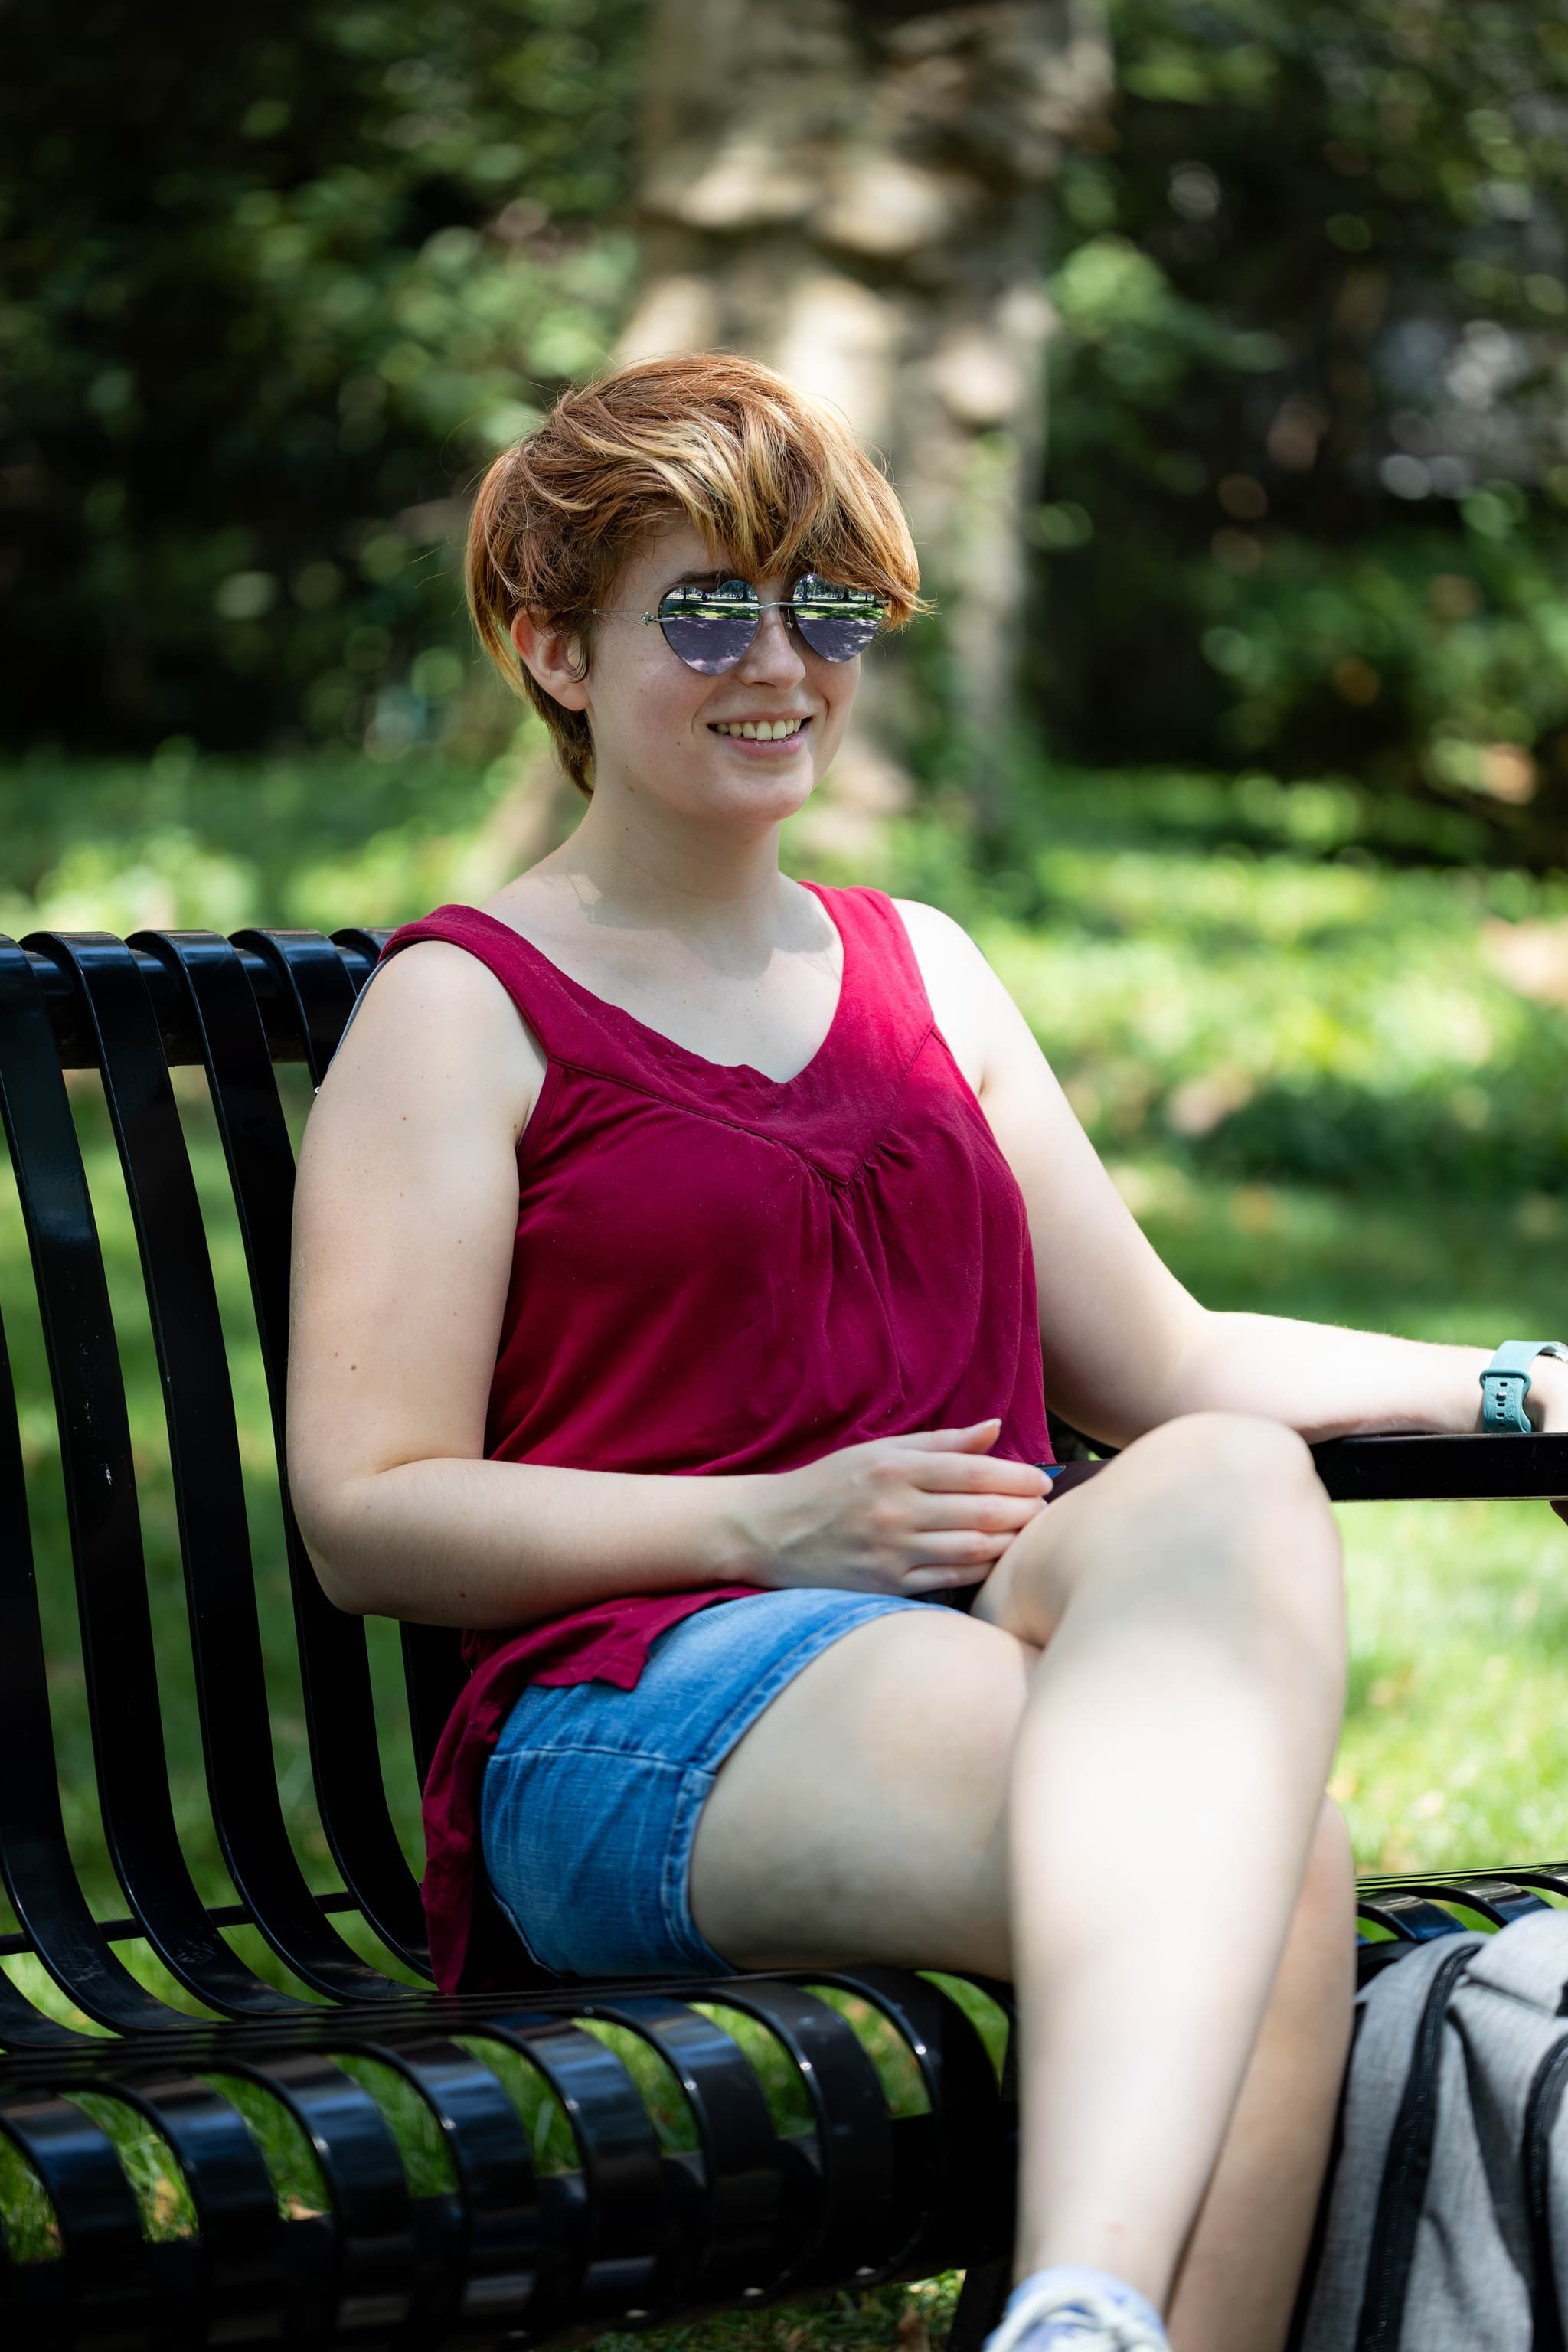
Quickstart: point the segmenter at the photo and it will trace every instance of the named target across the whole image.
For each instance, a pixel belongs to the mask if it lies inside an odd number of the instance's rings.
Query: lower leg
[[[1275,2352],[1285,2341],[1328,2158],[1349,2042],[1353,1993],[1353,1871],[1344,1823],[1333,1807],[1325,1804],[1299,1906],[1267,2014],[1219,2158],[1178,2272],[1169,2330],[1176,2352]]]
[[[1214,2169],[1269,2000],[1301,1885],[1337,1731],[1343,1665],[1333,1524],[1295,1441],[1260,1423],[1245,1431],[1184,1428],[1181,1444],[1131,1449],[1098,1510],[1092,1487],[1039,1522],[1041,1575],[1032,1591],[1024,1538],[1011,1591],[1016,1632],[1049,1643],[1036,1671],[1015,1754],[1011,1810],[1015,1978],[1019,1998],[1022,2112],[1017,2274],[1077,2263],[1117,2274],[1163,2306]],[[1183,1488],[1194,1447],[1209,1449],[1204,1478]]]

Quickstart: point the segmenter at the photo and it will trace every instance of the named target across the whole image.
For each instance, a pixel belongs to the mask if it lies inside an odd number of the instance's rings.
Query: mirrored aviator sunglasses
[[[805,644],[821,657],[834,663],[848,662],[872,644],[885,618],[885,603],[871,593],[828,582],[811,572],[795,581],[789,599],[764,605],[749,582],[734,578],[711,588],[689,583],[670,589],[661,599],[657,613],[641,615],[646,623],[657,622],[672,651],[690,668],[714,676],[732,668],[752,646],[765,611],[776,608],[793,622]]]

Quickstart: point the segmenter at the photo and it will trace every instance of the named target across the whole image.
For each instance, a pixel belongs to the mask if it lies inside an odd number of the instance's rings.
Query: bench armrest
[[[1426,1434],[1390,1433],[1360,1435],[1327,1441],[1311,1448],[1319,1474],[1330,1496],[1337,1500],[1491,1497],[1561,1497],[1568,1496],[1568,1434]]]

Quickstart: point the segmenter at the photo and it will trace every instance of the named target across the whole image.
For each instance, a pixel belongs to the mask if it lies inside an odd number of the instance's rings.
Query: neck
[[[751,827],[726,827],[691,819],[634,795],[596,792],[571,838],[533,870],[538,874],[589,890],[603,918],[635,914],[637,929],[662,928],[689,937],[731,940],[771,934],[778,920],[781,898],[777,820]]]

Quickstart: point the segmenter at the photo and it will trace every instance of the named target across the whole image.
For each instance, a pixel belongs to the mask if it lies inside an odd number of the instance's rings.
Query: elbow
[[[319,1585],[330,1603],[342,1613],[358,1617],[382,1613],[374,1595],[365,1589],[363,1579],[357,1574],[352,1562],[347,1562],[305,1536],[304,1548]]]
[[[346,1488],[314,1489],[308,1481],[291,1485],[290,1502],[303,1547],[322,1592],[336,1609],[353,1617],[384,1612],[384,1607],[369,1576],[371,1548],[365,1541],[367,1515]]]

